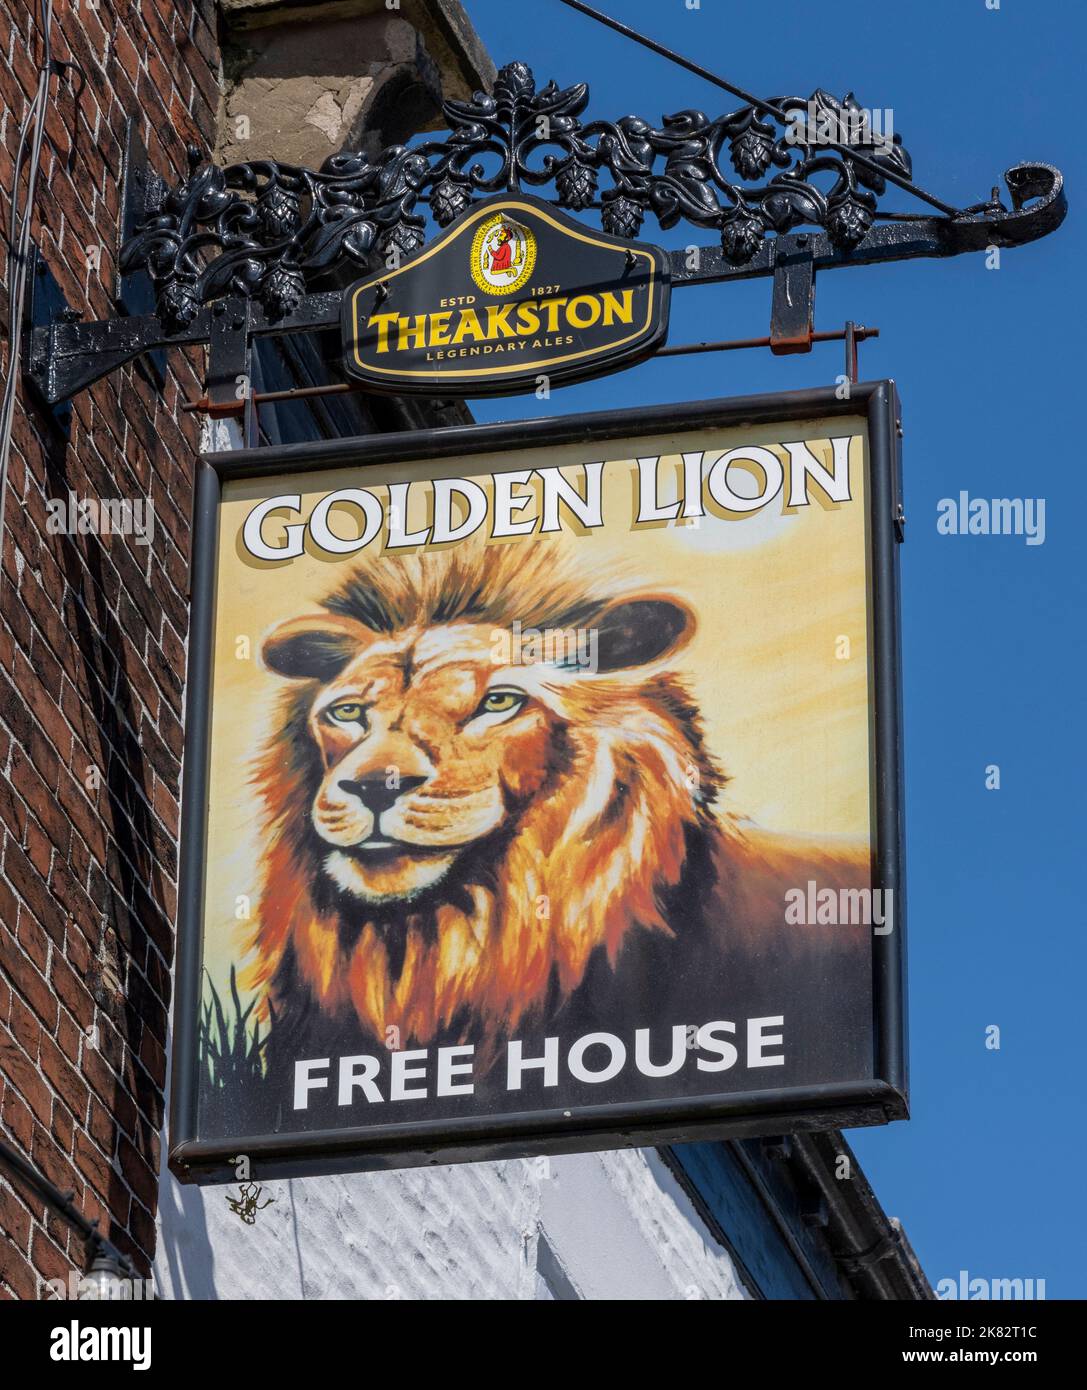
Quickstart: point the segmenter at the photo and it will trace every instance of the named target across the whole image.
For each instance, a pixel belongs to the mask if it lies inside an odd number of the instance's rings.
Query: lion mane
[[[248,981],[280,1028],[314,1021],[381,1042],[473,1041],[489,1052],[519,1027],[551,1018],[585,981],[590,962],[612,974],[632,933],[667,941],[678,935],[671,908],[696,862],[708,910],[749,931],[752,912],[782,916],[781,881],[802,882],[795,857],[785,863],[714,808],[726,778],[705,747],[700,713],[673,665],[674,631],[658,653],[577,679],[555,673],[560,688],[532,794],[509,792],[501,825],[465,851],[433,888],[395,902],[370,902],[342,893],[322,869],[323,846],[316,841],[310,816],[324,769],[308,723],[321,676],[297,678],[285,690],[254,776],[264,813],[261,892]],[[486,630],[600,630],[602,642],[629,652],[645,641],[644,602],[628,584],[588,584],[557,546],[541,540],[532,547],[475,544],[414,556],[389,556],[361,565],[321,607],[334,632],[350,627],[384,641],[474,624]],[[833,881],[832,855],[819,861],[825,881]],[[688,609],[677,607],[688,630],[694,625]],[[334,643],[318,630],[312,642]]]

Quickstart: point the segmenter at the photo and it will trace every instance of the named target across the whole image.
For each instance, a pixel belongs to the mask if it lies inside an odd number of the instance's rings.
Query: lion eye
[[[481,702],[476,712],[477,715],[488,714],[508,713],[518,709],[525,703],[527,697],[522,692],[509,690],[494,690],[487,693]]]
[[[365,707],[360,701],[343,701],[328,706],[325,712],[328,718],[339,724],[365,723]]]

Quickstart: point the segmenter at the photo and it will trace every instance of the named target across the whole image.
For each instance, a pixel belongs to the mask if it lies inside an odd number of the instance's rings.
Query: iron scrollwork
[[[994,187],[989,200],[961,209],[942,202],[912,182],[911,161],[898,136],[882,132],[850,95],[840,101],[824,92],[747,104],[714,120],[694,108],[663,118],[658,127],[634,115],[614,121],[586,120],[587,85],[537,87],[528,66],[514,62],[500,71],[492,93],[444,105],[448,133],[369,158],[361,152],[336,153],[318,171],[264,159],[218,167],[191,150],[189,174],[172,190],[146,179],[131,202],[125,185],[126,221],[134,229],[121,252],[120,268],[139,304],[143,272],[148,275],[156,310],[82,324],[38,259],[28,316],[32,325],[26,375],[41,400],[51,408],[130,360],[161,347],[210,341],[215,371],[232,393],[254,337],[315,331],[339,323],[343,288],[357,272],[414,255],[428,237],[428,217],[442,229],[482,198],[505,191],[550,189],[551,202],[576,214],[597,213],[605,230],[624,239],[638,238],[649,215],[667,230],[682,221],[714,233],[714,244],[670,252],[673,286],[773,275],[775,287],[770,336],[798,351],[810,340],[814,273],[836,267],[973,252],[1034,241],[1058,227],[1068,211],[1061,173],[1044,162],[1023,162],[1005,172],[1008,206]],[[926,205],[921,212],[885,209],[880,202],[890,183]]]
[[[898,137],[873,133],[866,114],[850,94],[842,102],[819,90],[811,98],[779,97],[772,103],[788,122],[751,105],[711,120],[702,110],[683,110],[654,126],[637,116],[582,122],[590,91],[585,83],[561,89],[553,82],[538,90],[529,67],[517,61],[500,70],[493,93],[444,104],[450,134],[409,147],[393,145],[372,161],[360,152],[337,153],[316,171],[264,159],[217,168],[190,150],[190,175],[170,192],[122,250],[121,270],[147,269],[157,290],[159,316],[176,330],[190,324],[202,306],[227,293],[258,299],[270,316],[292,314],[308,290],[339,267],[413,255],[426,239],[422,201],[442,228],[481,198],[498,191],[553,186],[556,205],[579,213],[597,207],[604,231],[633,240],[651,212],[664,229],[682,220],[717,232],[726,261],[739,267],[756,256],[765,238],[805,224],[823,229],[837,251],[850,252],[871,229],[888,178],[910,188],[911,160]],[[846,136],[847,143],[830,149],[819,133],[827,125]]]

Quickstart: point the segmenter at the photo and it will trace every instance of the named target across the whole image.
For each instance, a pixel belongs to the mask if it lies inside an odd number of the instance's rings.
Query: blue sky
[[[973,1277],[1045,1278],[1047,1297],[1083,1297],[1081,1171],[1085,1143],[1082,1005],[1087,921],[1078,873],[1084,859],[1084,538],[1079,537],[1075,496],[1084,468],[1081,314],[1085,313],[1081,204],[1087,180],[1073,102],[1083,77],[1084,6],[1069,0],[930,0],[881,6],[779,0],[771,7],[716,0],[598,0],[598,7],[761,95],[855,92],[861,106],[891,108],[921,186],[957,207],[983,201],[1009,165],[1031,157],[1055,164],[1065,173],[1072,211],[1056,235],[1005,254],[995,272],[978,256],[835,271],[817,282],[817,328],[839,328],[846,319],[881,327],[882,338],[860,346],[862,378],[894,377],[903,399],[907,542],[902,551],[913,1118],[908,1123],[848,1135],[886,1210],[901,1219],[933,1283],[966,1268]],[[692,106],[715,115],[736,105],[727,95],[552,0],[464,0],[495,61],[526,60],[542,83],[591,82],[591,115],[659,117]],[[521,397],[474,404],[479,419],[513,418],[831,384],[842,368],[841,344],[827,344],[800,358],[748,352],[664,360],[554,394],[549,403]],[[670,341],[759,336],[768,332],[769,280],[681,291],[674,294]],[[1027,547],[1022,537],[946,537],[936,531],[937,502],[964,489],[973,497],[1046,498],[1046,543]],[[985,767],[1000,766],[1001,788],[985,790]],[[1001,1029],[1000,1051],[985,1048],[986,1028]],[[921,210],[904,193],[893,206]]]

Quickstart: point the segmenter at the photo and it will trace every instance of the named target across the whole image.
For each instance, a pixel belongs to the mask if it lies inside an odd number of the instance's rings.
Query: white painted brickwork
[[[162,1185],[155,1276],[160,1296],[177,1298],[440,1299],[734,1299],[746,1297],[728,1253],[713,1241],[680,1187],[654,1151],[647,1150],[273,1182],[263,1192],[276,1199],[247,1226],[226,1204],[238,1187],[185,1188],[166,1175]]]

